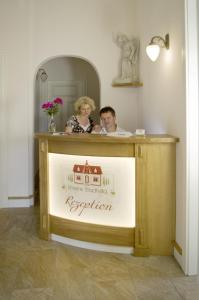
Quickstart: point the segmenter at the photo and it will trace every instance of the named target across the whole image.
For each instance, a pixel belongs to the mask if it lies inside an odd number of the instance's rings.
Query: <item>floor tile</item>
[[[44,241],[39,238],[39,207],[31,207],[33,208],[0,209],[0,300],[135,300],[194,300],[199,299],[199,277],[186,277],[173,257],[161,257],[157,256],[145,257],[135,257],[131,255],[99,252],[65,245],[52,241]]]

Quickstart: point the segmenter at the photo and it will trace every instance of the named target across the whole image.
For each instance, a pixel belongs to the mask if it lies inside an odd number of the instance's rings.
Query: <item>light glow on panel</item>
[[[49,204],[50,214],[59,217],[76,221],[102,225],[121,227],[135,227],[135,158],[123,157],[105,157],[83,156],[50,153],[48,154],[49,162]]]

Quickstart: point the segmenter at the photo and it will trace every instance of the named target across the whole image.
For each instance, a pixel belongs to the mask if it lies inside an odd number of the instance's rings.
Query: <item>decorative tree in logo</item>
[[[102,183],[105,187],[106,186],[110,184],[110,179],[107,177],[103,177]]]
[[[69,174],[68,177],[68,181],[73,182],[73,174]]]

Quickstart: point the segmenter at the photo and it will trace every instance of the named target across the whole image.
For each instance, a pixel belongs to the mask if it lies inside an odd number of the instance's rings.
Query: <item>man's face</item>
[[[116,117],[113,116],[111,112],[105,112],[107,113],[102,113],[100,117],[101,117],[102,126],[103,126],[107,129],[111,128],[115,126],[116,126]]]

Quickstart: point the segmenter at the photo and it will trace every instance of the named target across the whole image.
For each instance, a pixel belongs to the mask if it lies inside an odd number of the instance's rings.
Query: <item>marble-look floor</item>
[[[0,209],[0,300],[102,300],[175,300],[179,299],[194,300],[199,300],[199,277],[186,277],[183,273],[173,257],[158,257],[138,258],[128,255],[105,253],[87,250],[64,245],[51,241],[47,242],[39,239],[38,235],[39,227],[39,209],[36,207],[30,208]]]

